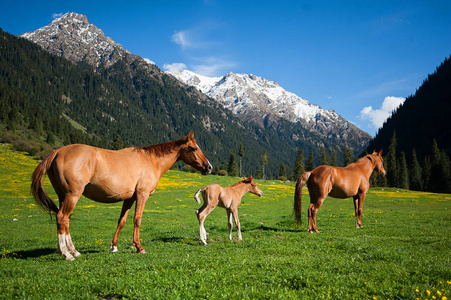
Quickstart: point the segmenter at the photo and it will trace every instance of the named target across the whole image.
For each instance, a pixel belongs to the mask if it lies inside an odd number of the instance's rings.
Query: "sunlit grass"
[[[0,299],[24,298],[35,299],[152,299],[157,298],[188,299],[192,298],[261,299],[443,299],[451,298],[450,195],[415,192],[395,189],[378,188],[370,189],[364,204],[363,228],[356,230],[352,200],[327,198],[318,214],[319,235],[306,233],[306,208],[309,202],[308,191],[303,190],[303,227],[296,226],[292,214],[294,184],[275,181],[256,181],[264,194],[262,198],[246,193],[238,210],[243,234],[243,241],[239,243],[234,230],[232,242],[228,240],[226,211],[218,207],[208,217],[205,224],[209,237],[208,245],[204,246],[198,241],[199,231],[195,211],[199,206],[192,197],[199,188],[215,183],[225,186],[235,183],[240,179],[170,171],[162,178],[154,195],[148,199],[144,213],[140,237],[147,254],[139,256],[131,247],[133,224],[133,211],[119,238],[119,252],[113,255],[108,252],[110,242],[115,230],[122,203],[108,204],[97,203],[81,197],[71,217],[71,234],[75,245],[82,255],[73,262],[64,261],[56,252],[57,242],[55,221],[39,209],[29,192],[30,176],[38,162],[23,154],[15,152],[8,145],[2,144],[0,150]],[[44,185],[51,198],[56,198],[47,178]]]

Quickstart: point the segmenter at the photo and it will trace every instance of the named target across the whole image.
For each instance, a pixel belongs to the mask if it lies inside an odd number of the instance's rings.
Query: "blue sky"
[[[155,1],[45,1],[1,0],[0,26],[3,30],[17,35],[40,28],[50,23],[55,17],[70,11],[87,15],[89,22],[102,29],[105,34],[133,53],[149,59],[162,69],[181,65],[194,72],[209,76],[225,75],[229,72],[254,74],[279,83],[283,88],[327,109],[333,109],[342,116],[373,136],[388,114],[408,96],[413,94],[427,76],[447,57],[451,56],[451,1],[305,1],[301,0],[287,1],[204,0],[200,1],[163,0]]]

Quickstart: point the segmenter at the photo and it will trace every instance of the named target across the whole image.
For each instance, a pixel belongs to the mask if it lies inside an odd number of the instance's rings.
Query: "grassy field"
[[[319,234],[306,233],[306,217],[302,227],[295,226],[292,214],[294,184],[275,181],[256,181],[264,193],[262,199],[250,194],[245,195],[239,213],[243,234],[243,242],[235,240],[229,242],[225,209],[217,207],[204,223],[209,235],[208,245],[204,246],[198,241],[199,233],[195,211],[199,206],[192,197],[198,188],[213,183],[228,185],[237,182],[237,178],[211,176],[170,171],[162,178],[156,192],[147,202],[141,229],[142,244],[148,254],[137,254],[130,248],[133,227],[132,213],[119,239],[119,252],[114,254],[108,252],[122,204],[100,204],[84,198],[80,199],[71,217],[71,234],[77,249],[83,255],[72,262],[65,261],[56,253],[57,241],[55,221],[39,209],[29,191],[31,173],[38,163],[31,158],[11,150],[8,145],[0,144],[0,299],[185,299],[198,298],[225,299],[451,299],[451,195],[424,193],[392,189],[371,189],[364,203],[363,229],[356,229],[352,200],[327,198],[318,215]],[[309,197],[305,190],[302,208],[308,207]],[[55,195],[46,179],[46,189],[54,200]]]

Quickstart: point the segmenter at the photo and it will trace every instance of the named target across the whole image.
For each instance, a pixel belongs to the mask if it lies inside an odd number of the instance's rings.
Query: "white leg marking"
[[[118,252],[118,250],[117,246],[111,246],[109,251],[110,253],[114,253]]]
[[[66,235],[64,234],[58,234],[58,251],[60,254],[60,255],[64,256],[66,260],[70,260],[73,261],[74,259],[74,257],[69,252],[66,243]]]
[[[70,253],[75,257],[80,257],[81,255],[75,248],[71,238],[71,237],[70,233],[69,235],[66,235],[66,244],[68,248],[69,253]]]

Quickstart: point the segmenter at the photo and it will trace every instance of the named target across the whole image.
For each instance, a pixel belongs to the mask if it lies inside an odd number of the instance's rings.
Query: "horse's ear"
[[[190,140],[194,139],[194,133],[191,131],[190,130],[188,137],[189,141]]]
[[[252,175],[250,175],[247,179],[250,181],[254,180],[253,179]]]
[[[378,154],[378,155],[382,156],[382,149],[381,149]]]

